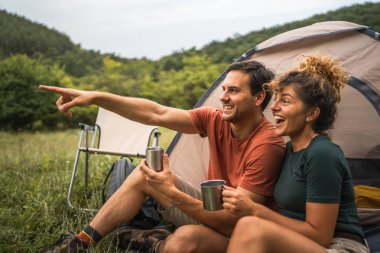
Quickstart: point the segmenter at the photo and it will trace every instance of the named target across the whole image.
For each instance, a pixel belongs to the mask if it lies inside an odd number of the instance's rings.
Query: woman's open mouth
[[[275,124],[276,127],[282,125],[286,120],[286,118],[282,116],[278,115],[276,115],[274,116]]]

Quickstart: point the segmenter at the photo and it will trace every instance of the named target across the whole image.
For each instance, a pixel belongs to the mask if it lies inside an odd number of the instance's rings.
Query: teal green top
[[[354,194],[352,177],[346,160],[340,147],[333,143],[326,137],[318,135],[311,142],[308,147],[297,152],[293,152],[291,142],[288,142],[286,148],[286,154],[281,173],[275,188],[275,200],[278,206],[280,213],[288,217],[304,221],[306,217],[306,202],[313,203],[339,203],[339,210],[335,232],[343,232],[357,235],[364,237],[362,229],[359,223]]]

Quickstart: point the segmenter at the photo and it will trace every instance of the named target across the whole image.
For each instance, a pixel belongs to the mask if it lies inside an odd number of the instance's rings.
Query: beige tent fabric
[[[339,33],[343,30],[355,30],[363,28],[368,28],[365,26],[347,22],[335,21],[331,21],[329,22],[323,22],[312,24],[312,25],[296,29],[280,34],[269,39],[257,45],[256,48],[258,51],[281,44],[290,43],[288,42],[304,39],[308,39],[313,36],[318,35],[325,35],[335,33]]]
[[[119,115],[99,107],[96,123],[100,128],[100,140],[98,149],[90,149],[91,152],[114,154],[119,154],[120,153],[137,156],[145,156],[145,151],[148,144],[151,133],[157,127],[142,124],[129,120]]]
[[[366,28],[362,26],[346,22],[336,21],[332,22],[324,22],[283,33],[263,42],[256,47],[257,52],[249,58],[263,63],[279,75],[297,66],[304,55],[326,55],[340,60],[350,75],[362,80],[378,94],[380,94],[380,42],[360,32],[352,30]],[[342,101],[338,107],[339,116],[332,134],[332,140],[341,146],[347,158],[380,158],[380,118],[373,106],[359,91],[347,85],[342,92]],[[182,135],[172,151],[170,164],[173,171],[198,187],[205,178],[208,164],[208,144],[207,139],[202,139],[197,135]],[[219,97],[221,93],[221,88],[217,87],[204,102],[203,106],[220,107]],[[273,119],[268,106],[264,113],[271,121]]]
[[[358,213],[360,224],[363,226],[367,225],[380,224],[380,209],[361,208],[358,208]]]
[[[263,63],[268,67],[275,70],[276,74],[280,75],[297,65],[302,59],[302,55],[311,55],[315,54],[328,55],[340,60],[350,75],[357,77],[365,82],[378,93],[380,93],[380,60],[378,56],[380,55],[380,43],[366,35],[356,32],[350,32],[343,34],[337,34],[331,38],[317,37],[311,42],[305,40],[292,43],[291,49],[286,44],[257,53],[251,58]],[[337,119],[333,133],[333,141],[340,145],[345,153],[346,157],[353,158],[365,158],[370,151],[380,144],[380,118],[370,102],[355,89],[349,86],[342,91],[342,101],[339,105],[339,118]],[[266,115],[270,116],[272,114],[267,110]]]

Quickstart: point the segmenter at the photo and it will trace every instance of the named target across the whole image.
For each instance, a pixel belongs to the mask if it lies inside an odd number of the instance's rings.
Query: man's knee
[[[125,189],[125,188],[140,189],[142,190],[143,189],[148,185],[145,179],[141,173],[139,169],[139,167],[136,167],[125,180],[121,186],[120,188]]]
[[[166,206],[165,202],[163,202],[163,198],[161,194],[152,187],[145,179],[140,171],[139,167],[136,167],[132,172],[126,179],[122,185],[119,189],[121,191],[121,195],[128,194],[132,193],[131,192],[131,191],[141,193],[145,195],[145,196],[149,196],[157,200],[162,206]]]
[[[187,253],[197,252],[197,248],[200,242],[196,232],[198,226],[200,225],[186,225],[178,228],[171,236],[166,239],[163,252],[168,253],[176,252]]]

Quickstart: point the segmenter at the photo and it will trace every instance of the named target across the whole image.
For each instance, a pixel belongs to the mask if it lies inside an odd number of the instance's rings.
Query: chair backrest
[[[100,107],[99,108],[96,123],[100,130],[99,149],[113,152],[119,152],[126,153],[130,155],[141,156],[145,156],[145,152],[146,148],[149,144],[149,140],[152,132],[158,127],[146,125],[129,120],[117,114]]]

